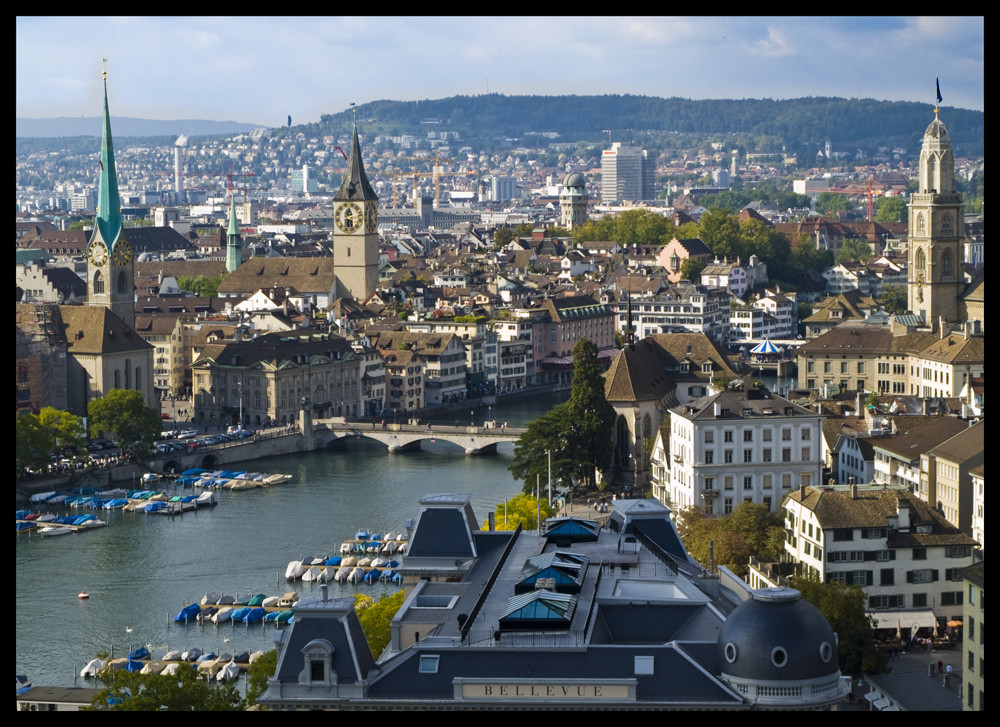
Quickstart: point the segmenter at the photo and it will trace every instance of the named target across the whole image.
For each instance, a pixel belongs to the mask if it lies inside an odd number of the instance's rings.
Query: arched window
[[[98,270],[94,274],[92,287],[93,293],[98,294],[104,294],[105,284],[104,278],[102,272]]]
[[[942,234],[950,235],[952,231],[952,226],[951,217],[948,213],[942,216],[941,226]]]
[[[915,273],[918,279],[923,279],[925,272],[926,260],[926,256],[922,248],[918,248],[915,255]]]
[[[126,290],[126,281],[127,279],[125,274],[122,270],[117,277],[117,290],[118,294],[125,294],[129,291]]]
[[[114,383],[113,388],[117,389],[121,389],[121,374],[119,370],[115,369],[113,377]]]
[[[124,388],[127,390],[131,388],[131,367],[130,360],[126,358],[125,365],[125,384]]]
[[[138,392],[142,390],[141,375],[141,368],[136,366],[135,373],[135,388]]]

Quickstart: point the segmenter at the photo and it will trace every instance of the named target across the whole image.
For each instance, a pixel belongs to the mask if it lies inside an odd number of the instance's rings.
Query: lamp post
[[[474,410],[470,410],[470,427],[474,427]]]

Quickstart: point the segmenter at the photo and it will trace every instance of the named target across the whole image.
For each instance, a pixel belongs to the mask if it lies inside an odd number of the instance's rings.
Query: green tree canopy
[[[876,210],[875,215],[875,221],[882,223],[890,223],[906,221],[907,209],[906,201],[901,196],[894,196],[888,197],[884,196],[877,199],[875,205]]]
[[[822,215],[831,216],[835,216],[842,211],[853,209],[855,205],[843,194],[828,192],[821,192],[817,199],[816,208]]]
[[[741,577],[747,576],[749,558],[753,556],[765,561],[778,561],[784,549],[784,530],[781,518],[770,512],[764,504],[742,503],[730,514],[721,518],[708,517],[701,508],[691,508],[683,510],[679,519],[678,531],[688,552],[706,568],[710,558],[710,548],[714,543],[714,561],[716,565],[724,565]]]
[[[102,398],[93,400],[88,405],[88,413],[90,421],[90,430],[93,435],[98,435],[102,432],[108,433],[116,440],[122,448],[140,456],[150,452],[163,427],[159,414],[145,404],[142,394],[138,391],[113,389]]]
[[[243,701],[235,685],[231,683],[221,684],[203,679],[192,663],[182,661],[173,675],[144,674],[122,670],[115,672],[113,684],[100,690],[86,709],[90,711],[104,710],[113,711],[236,711],[243,708]]]
[[[16,465],[18,472],[22,473],[27,468],[34,470],[40,470],[46,468],[51,462],[52,440],[49,432],[42,424],[38,415],[26,411],[17,417],[15,429]]]
[[[526,432],[519,437],[514,449],[514,456],[509,468],[515,478],[524,482],[524,493],[533,494],[537,478],[547,484],[548,474],[548,451],[551,455],[553,481],[592,483],[595,478],[595,471],[609,468],[613,452],[612,437],[615,415],[614,408],[608,403],[604,393],[604,381],[597,357],[598,349],[592,341],[582,338],[573,349],[574,362],[572,390],[569,401],[557,406],[528,424]]]
[[[49,433],[52,439],[52,449],[58,452],[63,449],[69,447],[79,448],[83,447],[86,441],[86,431],[83,419],[70,413],[48,406],[42,408],[39,414],[40,423]]]
[[[376,599],[361,593],[355,595],[355,609],[370,649],[376,659],[389,644],[391,639],[391,621],[402,605],[404,598],[404,590],[399,590],[392,594]]]
[[[909,306],[908,297],[908,292],[905,286],[897,286],[887,285],[882,288],[880,299],[886,312],[892,314],[899,314],[905,312]]]
[[[495,247],[500,248],[504,247],[512,241],[514,237],[513,231],[506,227],[498,228],[494,234],[493,240]]]
[[[840,263],[857,261],[860,262],[865,262],[871,258],[873,253],[869,244],[866,240],[854,237],[845,239],[842,246],[835,259],[835,262]]]

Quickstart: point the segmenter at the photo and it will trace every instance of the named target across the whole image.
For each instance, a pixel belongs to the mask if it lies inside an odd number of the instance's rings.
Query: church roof
[[[368,180],[365,172],[361,155],[357,126],[355,125],[353,133],[347,169],[340,189],[334,198],[334,201],[377,201],[378,197]]]
[[[76,306],[59,306],[69,352],[76,355],[106,355],[114,353],[133,351],[142,351],[153,348],[112,311],[104,306],[80,305]]]
[[[123,227],[113,146],[107,95],[106,77],[104,83],[104,110],[102,143],[100,155],[100,177],[96,224],[92,239],[100,238],[110,250],[114,249]]]

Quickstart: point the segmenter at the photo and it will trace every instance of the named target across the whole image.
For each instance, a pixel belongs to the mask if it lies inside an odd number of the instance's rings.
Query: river
[[[170,649],[197,647],[219,653],[272,648],[276,626],[175,624],[172,616],[210,591],[228,594],[265,593],[269,596],[296,589],[301,595],[318,594],[318,586],[306,583],[286,584],[283,575],[289,560],[338,553],[340,542],[362,528],[378,531],[402,530],[406,519],[417,516],[417,500],[427,493],[470,493],[477,518],[482,522],[497,503],[521,491],[507,469],[513,448],[503,444],[496,455],[466,456],[460,448],[441,442],[426,445],[421,452],[388,455],[383,445],[360,438],[344,448],[252,461],[227,468],[293,474],[291,482],[283,486],[239,492],[220,491],[218,507],[172,517],[118,512],[97,515],[110,523],[107,528],[61,537],[17,536],[16,550],[16,670],[36,685],[63,686],[86,683],[78,677],[80,669],[101,651],[123,657],[130,649],[148,644],[156,658]],[[491,407],[492,417],[519,427],[568,397],[567,391]],[[330,584],[331,597],[363,592],[381,596],[387,587]],[[87,600],[76,598],[82,590],[91,595]]]

